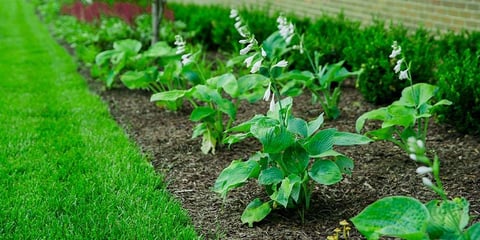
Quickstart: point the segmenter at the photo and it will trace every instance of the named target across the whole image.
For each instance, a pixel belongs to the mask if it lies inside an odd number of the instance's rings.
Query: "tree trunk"
[[[152,0],[152,38],[151,45],[155,44],[158,40],[159,36],[159,31],[161,22],[163,18],[164,9],[166,4],[166,0]]]

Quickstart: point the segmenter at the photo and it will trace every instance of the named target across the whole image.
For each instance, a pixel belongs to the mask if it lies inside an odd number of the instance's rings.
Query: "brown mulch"
[[[188,120],[191,109],[187,104],[180,112],[172,112],[161,109],[149,101],[151,93],[142,91],[133,91],[122,88],[105,91],[100,82],[94,82],[85,73],[92,90],[101,96],[109,106],[112,115],[149,158],[157,171],[164,176],[170,190],[188,212],[198,232],[208,239],[324,239],[333,232],[341,220],[348,219],[354,216],[372,202],[386,196],[398,195],[413,196],[425,202],[437,196],[423,186],[420,178],[415,172],[417,164],[408,158],[407,154],[391,143],[383,142],[375,142],[368,145],[351,147],[344,147],[338,150],[354,159],[355,167],[352,176],[346,176],[344,180],[333,186],[316,185],[312,198],[311,209],[307,212],[304,225],[296,211],[288,210],[275,210],[263,221],[251,228],[241,223],[240,218],[243,210],[250,201],[257,197],[268,199],[266,193],[253,181],[239,189],[231,192],[225,202],[211,190],[219,173],[235,159],[246,159],[254,152],[260,149],[260,145],[254,141],[248,141],[235,145],[230,149],[218,149],[215,155],[203,155],[200,150],[200,139],[191,139],[193,124]],[[480,177],[478,173],[480,166],[480,150],[478,137],[458,133],[450,126],[432,122],[429,131],[428,145],[430,149],[435,149],[441,161],[441,177],[450,197],[463,196],[470,201],[470,212],[474,221],[479,221],[480,205]],[[341,103],[342,115],[337,121],[326,121],[324,127],[334,127],[340,130],[353,132],[356,119],[363,113],[377,107],[365,102],[353,85],[346,85],[343,90]],[[307,95],[294,99],[294,115],[307,119],[312,119],[322,112],[318,105],[312,105]],[[252,105],[246,104],[241,106],[238,115],[239,122],[250,118],[257,113],[265,113],[269,103],[260,102]],[[352,229],[350,239],[362,239],[357,231]]]

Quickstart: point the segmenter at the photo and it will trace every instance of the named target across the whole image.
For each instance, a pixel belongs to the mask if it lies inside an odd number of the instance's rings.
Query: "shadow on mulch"
[[[338,150],[354,159],[355,167],[352,176],[346,176],[342,182],[332,186],[316,185],[312,198],[311,206],[303,225],[297,212],[289,210],[276,210],[262,222],[255,224],[253,228],[241,224],[240,217],[247,204],[256,197],[267,199],[266,193],[253,182],[237,190],[231,192],[225,202],[211,190],[219,173],[235,159],[246,159],[251,154],[260,149],[260,145],[254,141],[248,141],[235,145],[230,149],[219,149],[215,155],[203,155],[200,150],[200,139],[191,139],[193,124],[188,120],[191,109],[188,105],[178,112],[170,112],[159,108],[149,101],[151,93],[140,91],[133,91],[122,88],[105,91],[101,83],[93,81],[84,68],[81,72],[86,78],[92,91],[100,95],[110,108],[112,115],[151,160],[156,170],[165,176],[170,191],[183,205],[188,211],[197,230],[207,239],[324,239],[333,232],[341,220],[348,219],[356,215],[369,204],[383,197],[395,195],[413,196],[425,202],[437,196],[424,187],[415,172],[417,165],[407,155],[394,145],[386,142],[375,142],[365,146],[345,147]],[[450,197],[462,196],[470,200],[470,212],[474,221],[478,221],[480,209],[480,179],[478,172],[480,165],[479,140],[473,136],[460,134],[450,126],[431,122],[427,143],[430,149],[435,149],[441,161],[441,176]],[[342,116],[338,120],[326,122],[324,127],[334,127],[340,130],[353,132],[356,119],[363,113],[377,107],[364,101],[358,91],[350,84],[343,89],[341,102]],[[294,115],[313,120],[321,111],[320,107],[311,104],[308,96],[302,96],[294,99]],[[266,113],[269,103],[260,102],[241,106],[238,115],[239,122],[250,118],[256,113]],[[354,228],[350,234],[350,239],[363,239]]]

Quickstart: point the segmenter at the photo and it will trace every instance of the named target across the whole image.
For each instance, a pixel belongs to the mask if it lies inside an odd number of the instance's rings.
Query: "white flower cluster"
[[[289,22],[285,16],[281,15],[277,18],[278,27],[280,35],[281,35],[288,45],[291,41],[293,36],[294,36],[295,30],[294,25],[290,22]]]
[[[185,44],[186,46],[186,43],[182,37],[183,36],[177,35],[176,34],[174,45],[176,45],[177,48],[176,53],[177,54],[183,54],[182,56],[181,59],[182,57],[181,63],[182,61],[182,65],[186,65],[192,62],[194,61],[191,58],[192,54],[190,53],[185,54],[182,53],[184,53],[186,49]]]
[[[409,137],[407,141],[408,149],[410,153],[409,157],[413,160],[419,162],[430,165],[430,163],[428,159],[424,156],[425,152],[425,145],[423,141],[415,138],[416,137]],[[432,173],[433,171],[432,167],[422,166],[421,166],[416,169],[416,173],[420,175],[423,175]],[[433,185],[432,181],[427,177],[422,177],[422,183],[428,187],[432,187]]]
[[[399,78],[401,80],[408,79],[409,77],[408,73],[409,69],[401,70],[401,66],[404,62],[404,58],[400,58],[402,59],[397,60],[396,64],[394,68],[395,73],[399,73],[400,71]],[[397,41],[394,41],[392,47],[392,53],[388,56],[391,58],[395,58],[399,55],[401,54],[401,46],[398,45]]]

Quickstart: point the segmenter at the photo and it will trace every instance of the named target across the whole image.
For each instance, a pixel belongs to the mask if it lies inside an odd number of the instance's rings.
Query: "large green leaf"
[[[467,230],[464,234],[464,239],[469,240],[480,239],[480,223],[475,223],[467,229]]]
[[[236,117],[237,109],[235,105],[228,99],[224,98],[213,99],[214,102],[217,106],[218,110],[228,115],[231,119],[235,119]]]
[[[116,41],[114,42],[113,47],[115,50],[124,52],[128,54],[129,55],[133,55],[139,52],[142,46],[142,43],[136,40],[132,39],[124,39],[126,40],[122,40]]]
[[[399,237],[399,238],[415,240],[428,239],[426,235],[426,230],[429,219],[429,213],[426,207],[418,200],[412,197],[396,196],[382,198],[370,205],[351,220],[357,229],[368,239],[378,239],[382,236]]]
[[[229,166],[222,171],[217,179],[214,184],[213,191],[219,193],[224,199],[229,191],[242,185],[250,178],[254,178],[258,176],[260,171],[260,166],[256,161],[252,160],[244,161],[238,160],[234,160]]]
[[[181,98],[182,98],[187,95],[190,91],[188,90],[172,90],[170,91],[163,92],[157,93],[152,95],[150,99],[151,102],[160,101],[176,101]]]
[[[107,51],[100,52],[100,53],[96,55],[95,60],[96,64],[100,66],[101,66],[108,62],[114,55],[118,53],[117,51],[113,50],[105,50]]]
[[[308,173],[311,178],[315,181],[321,184],[326,185],[331,185],[341,181],[342,177],[342,173],[338,166],[333,162],[329,160],[317,160],[312,166],[309,172]]]
[[[250,130],[253,135],[262,143],[263,147],[263,151],[266,153],[278,153],[284,150],[288,147],[295,142],[295,136],[285,128],[280,126],[280,124],[276,120],[268,118],[263,118],[258,121],[252,125]]]
[[[310,157],[309,155],[304,148],[302,148],[299,144],[295,144],[290,147],[286,149],[283,155],[282,162],[283,165],[287,170],[288,168],[288,172],[294,173],[299,175],[304,173],[310,161]]]
[[[227,73],[222,75],[211,78],[207,80],[207,84],[211,85],[218,89],[221,88],[228,94],[233,98],[237,98],[240,93],[238,89],[239,89],[236,77],[231,73]]]
[[[195,85],[197,86],[193,87],[194,91],[192,92],[192,96],[197,99],[204,102],[213,102],[211,101],[217,102],[221,101],[222,97],[221,96],[217,91],[217,90],[205,85]]]
[[[308,133],[308,127],[307,122],[300,118],[293,118],[293,117],[288,119],[287,128],[289,131],[295,134],[297,134],[304,138],[307,137]]]
[[[324,115],[323,113],[319,115],[315,120],[308,122],[308,137],[312,135],[314,133],[321,127],[324,122],[324,118],[323,115]]]
[[[176,51],[174,48],[170,47],[168,43],[164,41],[160,41],[151,46],[144,54],[149,57],[170,57],[176,55]]]
[[[282,172],[279,168],[275,167],[271,167],[261,171],[258,179],[258,183],[262,185],[269,185],[278,183],[282,181],[283,178],[284,180],[284,176]]]
[[[216,113],[216,110],[209,107],[196,107],[192,112],[190,116],[190,120],[195,122],[203,119]]]
[[[431,218],[427,228],[429,235],[432,239],[445,239],[455,237],[455,239],[459,237],[463,234],[463,230],[467,225],[469,221],[469,204],[467,200],[463,198],[456,198],[456,199],[447,201],[433,200],[427,203],[426,206],[429,211]]]
[[[269,79],[263,75],[257,74],[249,74],[241,77],[237,80],[238,86],[238,94],[239,92],[238,98],[241,100],[246,100],[251,103],[256,102],[263,97],[265,91],[265,87],[268,83]]]
[[[388,116],[384,121],[382,124],[382,128],[386,128],[392,126],[401,126],[406,127],[413,126],[415,123],[415,115],[416,113],[414,108],[408,107],[401,105],[394,105],[392,104],[387,108]]]
[[[121,75],[120,79],[125,86],[130,89],[144,89],[148,87],[150,83],[154,81],[154,80],[149,78],[145,71],[129,71]]]
[[[329,129],[321,130],[314,135],[306,139],[302,144],[306,151],[311,155],[319,155],[326,151],[327,151],[333,148],[334,141],[333,137],[336,132],[336,130],[332,128]]]
[[[300,189],[301,179],[298,175],[294,174],[292,174],[282,180],[280,186],[277,191],[273,193],[270,197],[272,197],[270,198],[286,208],[289,202],[290,197],[291,198],[296,201],[298,200]]]
[[[372,140],[369,138],[363,135],[353,133],[345,132],[335,132],[333,138],[333,144],[335,145],[346,146],[364,144],[370,143]]]
[[[342,173],[351,175],[354,167],[354,163],[352,159],[343,155],[342,155],[335,157],[335,163],[341,171]]]
[[[407,87],[402,91],[402,95],[400,99],[397,101],[392,104],[394,105],[402,105],[410,107],[420,106],[421,105],[428,102],[434,95],[434,93],[437,87],[433,85],[425,83],[418,83],[412,86],[408,87]]]
[[[258,222],[262,220],[270,213],[272,209],[271,210],[270,202],[263,203],[260,199],[256,198],[250,203],[248,205],[242,214],[241,219],[242,223],[248,223],[248,227],[253,227],[253,222]]]
[[[355,125],[356,132],[360,133],[360,132],[364,125],[367,119],[375,120],[379,120],[383,121],[387,120],[388,113],[386,107],[381,107],[383,108],[376,109],[365,113],[360,116],[356,121],[356,127]]]

